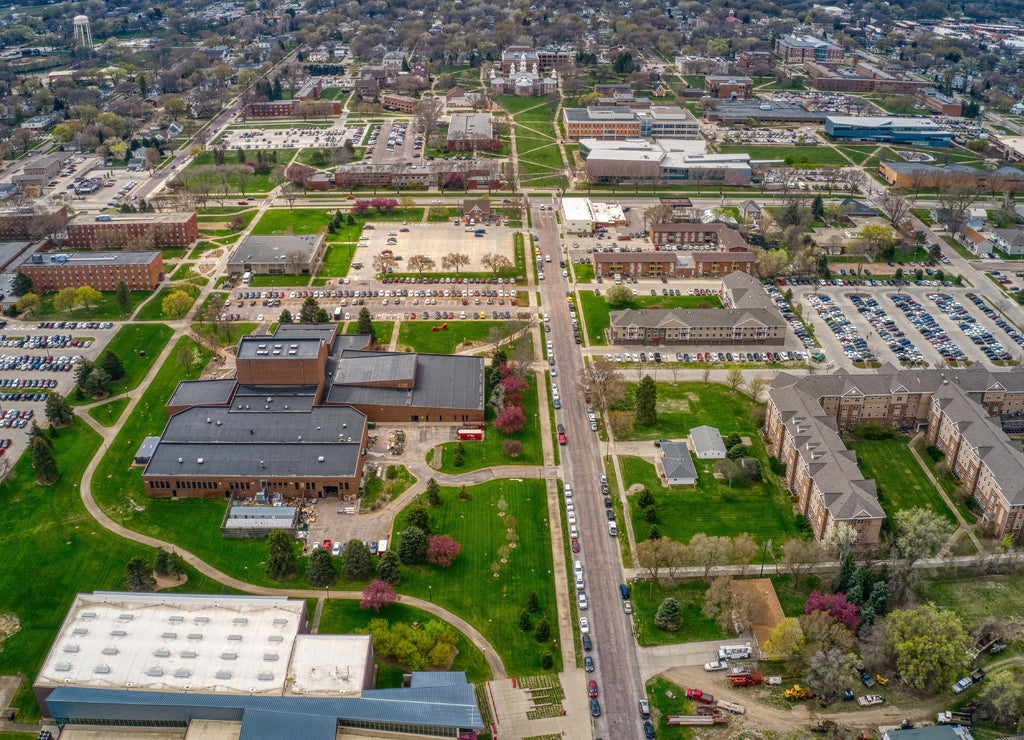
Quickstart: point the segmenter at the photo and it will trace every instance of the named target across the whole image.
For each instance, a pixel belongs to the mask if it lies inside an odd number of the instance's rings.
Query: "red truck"
[[[744,671],[742,672],[731,674],[728,677],[733,687],[750,686],[760,685],[763,681],[763,675],[759,672]]]
[[[715,701],[713,696],[699,689],[686,689],[686,697],[694,701],[712,705]]]

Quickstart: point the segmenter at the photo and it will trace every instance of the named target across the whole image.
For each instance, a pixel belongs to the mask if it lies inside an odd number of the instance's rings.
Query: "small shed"
[[[690,429],[690,439],[694,446],[694,450],[698,459],[725,459],[727,451],[722,437],[718,429],[704,425]]]
[[[149,462],[160,440],[160,436],[150,436],[145,438],[135,454],[134,459],[134,464],[139,465],[147,465]]]
[[[297,531],[299,512],[298,507],[276,506],[239,506],[231,505],[226,513],[221,529],[222,536],[228,538],[256,538],[265,537],[275,530]]]
[[[661,461],[667,485],[672,486],[691,486],[697,483],[697,473],[688,446],[685,442],[678,442],[662,440],[660,444],[663,455]]]

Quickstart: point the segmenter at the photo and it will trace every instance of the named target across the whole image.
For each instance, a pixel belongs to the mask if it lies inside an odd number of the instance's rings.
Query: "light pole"
[[[428,584],[428,598],[431,603],[432,603],[432,586]]]

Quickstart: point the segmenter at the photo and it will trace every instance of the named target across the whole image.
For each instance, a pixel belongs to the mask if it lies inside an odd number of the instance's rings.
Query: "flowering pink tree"
[[[352,213],[359,215],[365,215],[369,210],[370,206],[370,202],[364,199],[360,199],[355,201],[352,207]]]
[[[384,213],[393,211],[398,207],[398,202],[396,198],[375,197],[368,203],[380,213]]]
[[[432,535],[428,537],[427,559],[430,563],[444,567],[449,567],[454,561],[461,551],[461,544],[450,537],[443,535]]]
[[[528,385],[525,379],[517,375],[507,375],[500,381],[506,393],[520,393],[525,391],[528,389]],[[503,365],[502,370],[504,373],[504,367],[507,365]]]
[[[506,406],[499,414],[493,423],[493,427],[506,434],[513,434],[523,429],[526,424],[526,417],[521,407],[517,406]]]
[[[810,614],[816,611],[826,612],[831,618],[855,632],[860,622],[859,613],[861,607],[853,603],[847,601],[844,594],[838,593],[831,595],[827,595],[816,590],[811,592],[805,604],[805,613]]]
[[[359,604],[361,609],[368,609],[372,608],[379,612],[381,608],[395,602],[399,601],[401,597],[394,592],[391,585],[379,579],[375,579],[368,584],[362,593],[363,597]]]

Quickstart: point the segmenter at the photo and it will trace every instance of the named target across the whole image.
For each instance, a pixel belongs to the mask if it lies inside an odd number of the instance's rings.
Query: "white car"
[[[576,524],[576,517],[574,511],[568,511],[567,514],[568,524],[572,525]]]
[[[579,625],[581,634],[589,634],[590,631],[588,619],[582,616],[579,619]]]
[[[261,322],[264,320],[264,316],[263,314],[259,314],[257,318],[258,323],[259,322]]]
[[[589,604],[585,592],[578,592],[578,606],[580,610],[584,610],[588,609]]]
[[[725,659],[720,659],[719,661],[706,663],[704,665],[704,670],[709,672],[714,671],[724,670],[728,669],[728,663]]]

